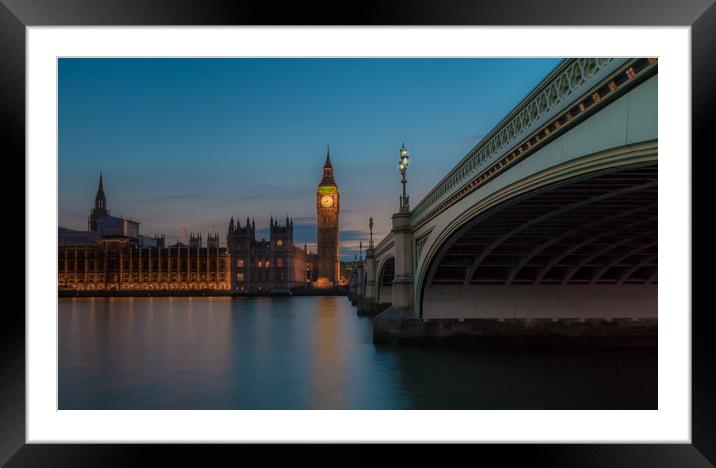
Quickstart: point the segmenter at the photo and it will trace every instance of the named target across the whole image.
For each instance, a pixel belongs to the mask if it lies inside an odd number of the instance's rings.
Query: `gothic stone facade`
[[[283,225],[271,218],[269,225],[269,239],[257,240],[255,223],[247,218],[244,226],[232,217],[229,223],[227,243],[231,259],[231,287],[236,292],[257,292],[285,291],[295,288],[308,286],[312,280],[314,259],[307,251],[294,245],[293,238],[293,221],[287,217]]]

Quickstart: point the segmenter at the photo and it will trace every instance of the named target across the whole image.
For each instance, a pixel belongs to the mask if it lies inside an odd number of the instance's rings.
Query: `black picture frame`
[[[265,1],[131,0],[0,0],[0,108],[4,160],[23,165],[15,170],[24,172],[25,140],[25,32],[26,26],[55,25],[282,25],[457,25],[691,26],[692,49],[692,155],[692,180],[705,179],[696,186],[705,187],[712,152],[707,146],[711,139],[709,126],[716,123],[716,4],[711,0],[692,1],[688,3],[659,0],[560,0],[536,2],[531,0],[473,1],[468,0],[435,2],[431,0],[365,1],[351,5],[294,3],[280,6]],[[716,363],[708,306],[696,307],[705,303],[709,273],[699,275],[692,269],[692,444],[622,444],[518,445],[470,445],[463,448],[472,452],[469,456],[498,455],[503,462],[543,466],[711,466],[716,464]],[[236,446],[174,445],[25,444],[25,319],[19,307],[6,307],[2,319],[0,349],[2,361],[0,387],[0,461],[10,466],[114,466],[136,464],[149,455],[176,458],[187,464],[236,456]],[[708,214],[709,193],[692,193],[692,249],[696,266],[713,263],[716,237],[706,231],[706,219],[693,216],[700,206]],[[376,457],[369,446],[350,446],[344,453],[344,465],[398,460],[409,464],[408,458],[442,457],[439,451],[416,446]],[[329,460],[325,447],[313,446],[311,452],[291,445],[282,457]],[[279,452],[262,447],[241,447],[242,458],[257,454],[272,461]]]

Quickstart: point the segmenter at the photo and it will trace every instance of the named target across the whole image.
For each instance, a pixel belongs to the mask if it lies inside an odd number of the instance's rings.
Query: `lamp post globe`
[[[401,175],[401,181],[403,190],[402,195],[400,199],[400,212],[408,212],[409,208],[408,197],[406,193],[406,174],[409,163],[409,153],[403,142],[399,152],[400,153],[399,164],[399,171]]]
[[[407,169],[407,167],[409,163],[409,153],[407,149],[403,143],[400,150],[400,157],[401,165],[405,166]]]

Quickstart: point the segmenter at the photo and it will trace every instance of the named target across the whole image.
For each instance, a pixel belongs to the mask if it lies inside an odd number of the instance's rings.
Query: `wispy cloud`
[[[365,241],[369,236],[369,230],[352,229],[350,230],[340,230],[339,236],[341,243],[345,243],[347,241],[353,241],[353,240],[357,241],[361,240]]]
[[[223,199],[223,197],[199,192],[185,192],[183,193],[169,193],[159,194],[133,199],[134,203],[141,204],[152,204],[160,202],[190,200],[212,200]]]

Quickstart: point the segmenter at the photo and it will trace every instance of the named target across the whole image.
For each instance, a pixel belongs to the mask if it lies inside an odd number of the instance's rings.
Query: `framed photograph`
[[[711,238],[696,232],[693,208],[711,198],[692,194],[692,181],[709,173],[702,157],[694,171],[692,154],[711,154],[704,146],[716,92],[716,7],[707,1],[676,6],[663,2],[535,4],[518,0],[498,5],[407,3],[365,5],[350,14],[314,7],[279,10],[254,2],[25,2],[2,0],[0,15],[4,77],[1,86],[8,160],[25,162],[25,311],[7,314],[3,344],[2,461],[9,466],[131,464],[148,451],[164,454],[175,450],[162,444],[193,444],[176,452],[184,463],[230,450],[205,444],[308,443],[352,443],[353,462],[370,462],[373,443],[464,443],[470,451],[492,452],[512,463],[558,466],[712,466],[715,460],[714,351],[704,306],[697,307],[707,276],[692,274],[692,251],[701,264],[712,258]]]

